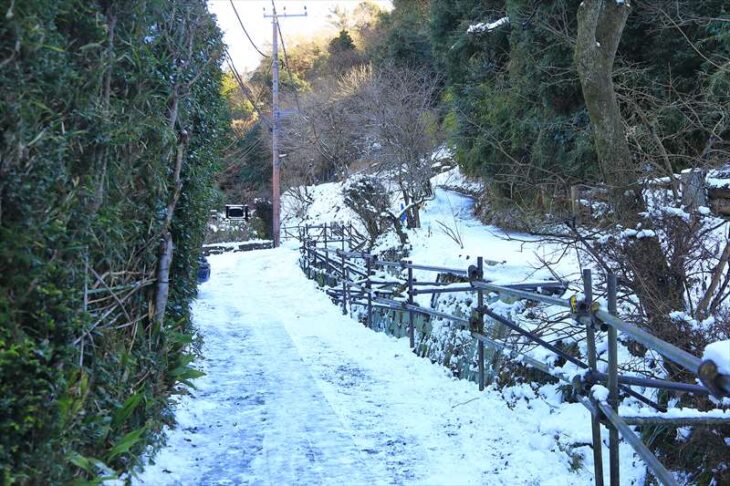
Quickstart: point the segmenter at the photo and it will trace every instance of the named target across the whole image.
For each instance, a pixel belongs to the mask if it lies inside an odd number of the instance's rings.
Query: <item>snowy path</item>
[[[571,472],[571,459],[556,446],[557,422],[580,421],[576,428],[588,436],[588,416],[579,405],[556,412],[542,400],[515,400],[511,409],[494,389],[479,393],[475,384],[451,378],[446,369],[414,356],[407,349],[407,343],[371,331],[343,315],[296,267],[297,252],[283,249],[211,256],[212,279],[202,286],[193,316],[205,340],[203,369],[208,375],[196,381],[197,390],[182,399],[176,413],[179,427],[169,432],[168,444],[137,480],[146,484],[251,484],[274,485],[303,484],[591,484],[592,478],[588,461]]]

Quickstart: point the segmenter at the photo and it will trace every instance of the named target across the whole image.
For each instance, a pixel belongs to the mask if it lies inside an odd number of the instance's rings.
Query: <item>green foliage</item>
[[[273,207],[271,201],[264,199],[256,199],[254,205],[254,217],[251,222],[251,226],[258,238],[265,239],[272,239],[273,235]]]
[[[226,203],[249,203],[253,199],[270,194],[272,173],[271,166],[272,156],[269,137],[265,131],[269,129],[261,120],[251,121],[251,125],[236,131],[237,135],[224,161],[226,168],[219,179],[218,186],[222,192],[224,198],[217,207],[221,208]]]
[[[243,95],[233,73],[226,71],[223,76],[222,83],[222,95],[228,100],[230,113],[233,120],[248,120],[254,116],[254,105]]]
[[[381,15],[379,24],[370,35],[370,43],[367,49],[370,59],[380,64],[390,64],[436,74],[434,68],[434,60],[428,22],[429,14],[429,0],[396,0],[392,11]]]
[[[189,373],[172,374],[190,346],[189,300],[195,293],[197,258],[213,192],[209,187],[228,131],[227,107],[221,98],[221,73],[216,60],[222,48],[220,35],[201,0],[148,1],[25,0],[21,2],[3,2],[0,28],[1,88],[0,111],[0,319],[0,481],[61,484],[133,468],[146,444],[156,443],[174,383],[194,376]],[[148,315],[153,293],[163,212],[174,189],[171,178],[180,131],[190,134],[182,170],[182,190],[173,221],[175,247],[169,315],[162,329],[151,324]],[[170,104],[175,86],[191,84],[180,100],[176,124],[170,124]]]
[[[335,55],[343,52],[352,51],[356,48],[352,38],[347,30],[341,30],[338,36],[332,39],[329,44],[328,50],[330,54]]]
[[[628,67],[619,78],[619,92],[632,99],[622,107],[630,125],[640,126],[643,132],[649,132],[648,124],[662,141],[675,171],[697,165],[700,156],[712,165],[727,161],[727,144],[717,144],[718,140],[728,140],[730,133],[727,115],[730,110],[730,71],[727,66],[730,59],[730,11],[726,2],[715,0],[676,3],[668,0],[658,0],[650,3],[639,3],[636,10],[627,23],[619,50],[623,63]],[[650,141],[637,137],[636,143],[643,146],[650,145]],[[713,144],[716,150],[708,150]]]
[[[577,8],[578,1],[564,1],[535,5],[526,1],[511,0],[486,2],[434,2],[432,10],[432,36],[439,63],[447,74],[449,89],[448,102],[452,113],[447,117],[447,127],[461,163],[470,173],[488,177],[497,191],[503,196],[526,202],[532,199],[540,183],[563,187],[595,176],[595,157],[577,76],[572,65],[572,45],[564,39],[560,39],[541,22],[545,19],[559,18],[557,13]],[[488,32],[467,33],[469,26],[478,22],[492,22],[507,15],[511,22]],[[563,27],[568,33],[575,30],[575,16],[568,16],[569,21]]]
[[[437,65],[447,78],[447,103],[450,111],[445,124],[460,163],[472,174],[486,177],[499,195],[519,204],[535,201],[545,191],[566,195],[571,184],[600,181],[590,125],[573,61],[573,44],[579,0],[563,0],[538,3],[527,0],[445,0],[431,3],[431,37]],[[708,126],[727,132],[727,124],[721,122],[728,109],[728,38],[727,7],[720,1],[681,2],[663,1],[638,3],[628,21],[619,51],[617,86],[627,121],[637,129],[629,130],[639,161],[658,156],[653,142],[636,134],[649,133],[637,107],[641,107],[670,154],[676,171],[701,154],[711,136]],[[493,22],[508,15],[509,23],[487,32],[467,33],[469,26],[481,22]]]

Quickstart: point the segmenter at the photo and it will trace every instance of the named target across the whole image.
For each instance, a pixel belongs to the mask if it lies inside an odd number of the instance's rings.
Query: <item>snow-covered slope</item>
[[[544,242],[533,236],[514,232],[508,233],[494,226],[484,225],[473,216],[474,199],[466,194],[474,194],[484,189],[481,184],[464,176],[458,167],[434,176],[431,180],[434,191],[434,198],[426,203],[421,212],[421,228],[408,230],[410,247],[409,260],[432,265],[465,268],[474,263],[477,256],[500,264],[487,266],[487,277],[496,281],[513,283],[538,279],[553,279],[554,275],[544,268],[544,262],[552,262],[553,270],[558,272],[561,277],[568,279],[576,277],[579,271],[577,259],[572,255],[563,255],[561,248]],[[345,183],[329,183],[305,188],[312,201],[308,206],[302,204],[290,192],[284,195],[282,202],[282,225],[315,224],[342,222],[351,223],[362,229],[357,217],[345,204],[342,192]],[[392,233],[378,241],[375,252],[387,250],[389,246],[398,246],[398,239]],[[401,207],[402,201],[394,190],[392,206],[395,213]]]

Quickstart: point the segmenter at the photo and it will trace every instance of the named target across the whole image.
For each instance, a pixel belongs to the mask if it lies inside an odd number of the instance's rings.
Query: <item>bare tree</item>
[[[311,91],[300,95],[296,101],[297,114],[287,118],[282,125],[281,145],[284,156],[282,160],[282,178],[284,186],[289,188],[290,196],[298,201],[299,206],[306,207],[313,201],[307,187],[320,183],[346,178],[350,172],[350,165],[359,158],[360,152],[357,129],[353,124],[352,118],[342,101],[337,95],[336,81],[330,78],[324,78]],[[295,107],[295,100],[290,100],[289,106]]]
[[[433,194],[430,183],[431,171],[430,167],[431,155],[439,142],[438,123],[434,105],[439,87],[438,80],[414,70],[392,67],[375,70],[372,66],[353,69],[341,82],[342,91],[349,94],[352,107],[369,142],[366,147],[369,157],[376,161],[376,170],[392,179],[402,194],[404,205],[403,213],[407,216],[408,228],[420,227],[419,209]]]

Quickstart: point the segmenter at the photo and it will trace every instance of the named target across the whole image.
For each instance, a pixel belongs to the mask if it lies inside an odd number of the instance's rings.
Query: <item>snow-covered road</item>
[[[580,460],[573,460],[556,445],[555,436],[565,432],[555,424],[575,421],[575,435],[589,436],[588,415],[579,405],[561,407],[559,412],[539,398],[514,400],[510,406],[495,389],[480,393],[473,383],[453,379],[446,369],[409,353],[406,342],[373,332],[345,316],[296,267],[297,252],[283,249],[211,256],[212,275],[194,305],[194,319],[204,339],[202,369],[208,374],[195,382],[197,389],[182,398],[176,412],[178,427],[168,432],[168,443],[136,481],[148,484],[339,484],[592,484],[590,451]]]

